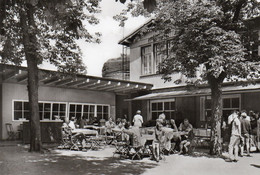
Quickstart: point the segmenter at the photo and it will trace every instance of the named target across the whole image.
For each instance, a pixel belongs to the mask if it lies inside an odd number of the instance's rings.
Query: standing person
[[[143,117],[141,115],[141,111],[139,110],[137,110],[136,114],[133,119],[134,126],[139,127],[141,127],[143,123]]]
[[[250,123],[246,118],[247,116],[244,112],[243,114],[242,112],[240,121],[241,123],[241,133],[242,139],[241,152],[241,156],[243,156],[244,152],[244,146],[246,146],[247,156],[250,156],[250,144],[249,140],[250,142],[251,127]]]
[[[257,152],[259,152],[260,150],[260,121],[259,112],[256,113],[257,123]]]
[[[240,142],[241,132],[241,124],[236,111],[234,111],[228,118],[228,124],[231,125],[231,134],[229,146],[229,159],[225,160],[228,162],[237,162],[238,160],[238,146]]]

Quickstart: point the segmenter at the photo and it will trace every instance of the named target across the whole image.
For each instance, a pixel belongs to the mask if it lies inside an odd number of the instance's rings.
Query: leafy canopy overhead
[[[210,78],[221,79],[225,78],[230,79],[237,80],[241,78],[258,78],[259,74],[259,57],[252,57],[249,51],[250,47],[249,41],[253,41],[251,36],[252,32],[248,27],[249,19],[260,16],[260,3],[256,0],[231,0],[233,1],[217,0],[208,1],[198,0],[194,1],[188,0],[164,0],[157,1],[157,5],[152,14],[153,24],[149,27],[144,27],[142,33],[144,33],[156,31],[151,39],[155,42],[161,42],[162,46],[168,40],[170,48],[166,58],[160,66],[160,69],[164,79],[171,82],[171,75],[177,71],[191,78],[195,77],[199,68],[202,82]],[[143,5],[137,2],[128,3],[127,9],[114,18],[120,21],[122,26],[126,18],[126,14],[130,12],[133,16],[144,15],[148,14],[144,8],[140,9]],[[162,51],[162,54],[167,53]]]
[[[59,71],[71,73],[81,73],[85,72],[85,67],[82,61],[82,57],[80,49],[76,42],[79,39],[83,39],[87,42],[99,42],[99,33],[92,34],[88,32],[86,25],[93,25],[99,22],[97,18],[93,15],[100,12],[99,2],[102,0],[0,0],[0,58],[2,63],[10,63],[19,65],[26,59],[25,54],[23,36],[23,32],[27,32],[36,36],[36,41],[32,45],[36,46],[36,52],[33,53],[39,64],[46,61],[56,66]],[[22,15],[28,13],[28,7],[30,7],[29,11],[33,12],[34,25],[27,29],[29,31],[23,31],[21,24],[22,20],[26,20]]]

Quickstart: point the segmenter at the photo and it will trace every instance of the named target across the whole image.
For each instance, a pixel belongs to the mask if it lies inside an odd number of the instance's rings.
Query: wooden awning
[[[153,85],[144,83],[115,79],[98,77],[94,76],[82,75],[79,74],[75,75],[65,74],[54,71],[39,69],[39,86],[47,86],[63,88],[70,88],[87,90],[102,91],[113,92],[119,94],[123,94],[132,93],[145,90],[146,91],[150,91]],[[28,73],[26,67],[15,66],[11,65],[0,64],[0,68],[1,82],[12,83],[23,84],[27,84],[28,79],[27,78]]]

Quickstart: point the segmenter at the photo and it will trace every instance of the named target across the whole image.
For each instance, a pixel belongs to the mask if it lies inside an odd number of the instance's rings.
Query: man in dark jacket
[[[244,152],[244,148],[246,145],[247,156],[250,156],[250,142],[251,126],[250,121],[247,120],[247,115],[244,111],[241,115],[241,120],[240,118],[241,126],[241,134],[243,142],[242,141],[241,150],[241,156],[243,156]]]

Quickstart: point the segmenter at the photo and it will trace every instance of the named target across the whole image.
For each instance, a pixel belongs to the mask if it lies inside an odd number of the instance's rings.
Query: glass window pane
[[[171,110],[175,110],[175,102],[171,102]]]
[[[19,102],[15,101],[14,104],[14,110],[22,110],[22,102]]]
[[[239,108],[239,98],[232,98],[232,108]]]
[[[163,105],[162,104],[164,103],[161,102],[159,103],[158,104],[158,110],[163,110]]]
[[[104,114],[103,115],[103,119],[108,120],[108,114],[106,113]]]
[[[102,113],[102,106],[97,106],[97,111],[98,113]]]
[[[170,110],[170,102],[165,102],[164,105],[164,110]]]
[[[43,112],[39,112],[40,121],[41,120],[43,119]]]
[[[95,108],[95,106],[94,105],[90,105],[90,112],[94,112]]]
[[[75,117],[75,113],[69,113],[69,119],[72,119],[70,118]]]
[[[50,119],[50,112],[44,112],[44,119]]]
[[[66,110],[66,104],[60,104],[60,111],[61,111],[65,112]]]
[[[175,119],[175,112],[171,112],[171,119]]]
[[[59,104],[55,103],[53,105],[53,109],[51,110],[55,111],[59,111]]]
[[[158,113],[156,112],[152,112],[152,120],[156,120],[158,117]]]
[[[83,119],[90,119],[88,117],[88,113],[83,113]]]
[[[166,119],[169,120],[170,118],[170,114],[171,116],[170,112],[165,112]]]
[[[205,102],[205,108],[207,109],[211,109],[211,99],[206,99]]]
[[[76,113],[76,119],[79,119],[81,117],[81,113]]]
[[[89,118],[93,118],[94,117],[94,113],[89,113]]]
[[[14,120],[19,120],[21,118],[22,120],[22,112],[20,111],[14,111]]]
[[[25,111],[29,110],[29,102],[24,102],[24,110],[27,110]]]
[[[84,105],[84,109],[83,110],[84,112],[88,112],[89,110],[89,105]]]
[[[102,113],[98,114],[97,115],[97,120],[99,123],[100,119],[102,119]]]
[[[231,108],[230,99],[223,99],[223,108]]]
[[[52,112],[52,118],[54,121],[56,115],[57,116],[58,116],[58,112]]]
[[[51,111],[51,104],[49,103],[44,103],[44,111]]]
[[[66,116],[65,112],[60,112],[60,115],[58,115],[62,118],[64,118]]]
[[[28,112],[24,112],[24,117],[27,121],[28,120],[30,119],[30,113]]]
[[[43,111],[43,103],[39,103],[39,111]]]
[[[82,105],[77,105],[76,108],[76,112],[81,112],[82,110]]]
[[[75,105],[74,104],[70,104],[70,112],[75,112]]]
[[[152,111],[156,111],[157,109],[157,104],[156,103],[152,103]]]
[[[103,113],[108,113],[108,106],[103,106]]]

